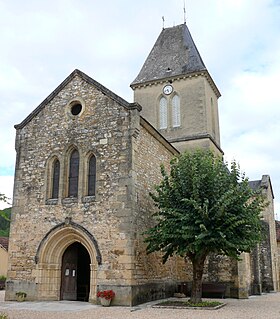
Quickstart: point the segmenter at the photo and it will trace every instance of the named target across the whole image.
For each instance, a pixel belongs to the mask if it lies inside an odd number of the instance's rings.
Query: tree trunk
[[[202,257],[192,259],[193,273],[193,278],[191,295],[190,302],[194,303],[198,303],[202,301],[202,278],[204,266],[204,261],[205,263],[206,256],[200,256]]]

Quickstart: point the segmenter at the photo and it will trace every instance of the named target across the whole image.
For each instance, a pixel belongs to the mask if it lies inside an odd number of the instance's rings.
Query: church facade
[[[113,304],[130,306],[151,300],[173,295],[180,283],[190,284],[191,278],[190,266],[179,258],[172,258],[163,266],[159,254],[146,255],[143,233],[151,224],[154,207],[149,193],[161,179],[160,163],[168,167],[170,159],[187,149],[196,148],[210,149],[219,155],[223,155],[220,145],[218,110],[219,91],[204,64],[185,23],[184,24],[171,28],[163,29],[139,74],[131,85],[134,92],[134,103],[127,102],[79,70],[73,71],[29,116],[16,126],[16,160],[15,181],[9,249],[9,259],[6,300],[15,300],[17,291],[26,291],[28,300],[80,300],[97,302],[96,296],[97,290],[112,289],[117,293]],[[269,236],[252,254],[244,254],[241,263],[219,256],[211,256],[206,266],[205,280],[224,282],[227,286],[226,296],[245,298],[250,294],[278,289],[278,276],[272,190],[269,177],[264,176],[260,183],[254,182],[251,187],[261,187],[270,199],[271,204],[264,216]]]

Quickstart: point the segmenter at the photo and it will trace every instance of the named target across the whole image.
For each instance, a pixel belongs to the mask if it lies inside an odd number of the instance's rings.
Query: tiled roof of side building
[[[273,198],[274,200],[274,195],[272,186],[270,176],[268,175],[262,175],[262,179],[260,180],[249,181],[249,185],[251,188],[251,189],[255,191],[261,189],[265,190],[270,189]]]
[[[183,24],[168,28],[163,29],[137,77],[132,83],[131,86],[155,80],[201,71],[205,71],[206,68],[193,40],[189,30],[186,24]]]
[[[252,190],[256,190],[260,189],[261,185],[261,180],[257,180],[253,181],[249,181],[249,185]]]
[[[9,238],[5,237],[0,237],[0,244],[4,249],[8,251]]]

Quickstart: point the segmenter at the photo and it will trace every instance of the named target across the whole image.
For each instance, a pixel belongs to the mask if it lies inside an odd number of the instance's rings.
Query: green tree
[[[9,237],[10,224],[11,212],[11,207],[7,208],[6,208],[0,211],[0,237]]]
[[[207,256],[211,253],[221,254],[238,259],[242,252],[249,252],[261,239],[261,225],[260,214],[266,204],[262,195],[258,192],[254,192],[249,186],[248,179],[241,173],[238,165],[233,161],[230,168],[223,162],[222,158],[216,156],[210,151],[198,150],[194,152],[185,152],[170,162],[170,175],[161,165],[162,180],[160,184],[155,187],[155,192],[151,194],[158,211],[154,212],[155,225],[146,232],[147,253],[159,251],[163,254],[163,264],[171,256],[178,255],[191,261],[193,269],[193,277],[191,297],[191,302],[200,302],[202,294],[202,279],[204,264]]]
[[[0,236],[8,237],[9,235],[10,222],[11,212],[11,208],[6,208],[2,210],[0,210]],[[0,202],[3,202],[7,204],[7,205],[11,205],[9,203],[9,198],[4,195],[5,194],[0,193]]]
[[[9,198],[5,195],[1,193],[0,194],[0,202],[4,202],[8,204],[9,204]]]

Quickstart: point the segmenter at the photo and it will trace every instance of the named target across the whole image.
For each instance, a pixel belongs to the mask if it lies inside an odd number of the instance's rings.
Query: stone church
[[[16,166],[9,253],[9,258],[6,300],[15,300],[17,291],[26,291],[28,300],[80,300],[97,302],[96,296],[97,290],[112,289],[117,293],[113,304],[130,306],[150,300],[171,296],[182,282],[188,285],[191,280],[191,270],[189,265],[179,258],[172,258],[163,266],[159,254],[146,255],[143,233],[151,224],[151,218],[154,208],[149,192],[161,179],[160,164],[168,165],[170,160],[184,150],[194,148],[212,149],[217,155],[223,155],[220,143],[218,108],[219,91],[203,62],[186,24],[163,29],[138,75],[131,85],[134,92],[134,103],[129,103],[81,71],[75,70],[30,114],[20,124],[16,125]],[[270,205],[264,213],[263,221],[267,228],[268,237],[250,254],[244,254],[240,263],[222,256],[210,256],[205,269],[205,281],[223,282],[226,286],[226,296],[245,298],[251,294],[278,289],[278,275],[272,187],[269,177],[265,175],[260,181],[251,182],[252,187],[261,188],[270,200]]]

